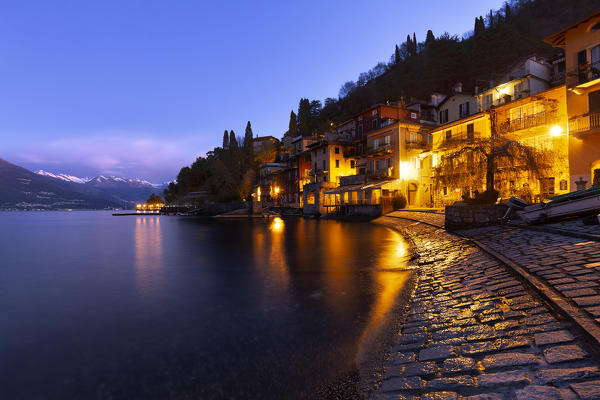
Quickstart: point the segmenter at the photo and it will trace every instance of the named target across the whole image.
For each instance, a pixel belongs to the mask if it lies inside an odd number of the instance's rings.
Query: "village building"
[[[463,87],[462,83],[458,83],[452,88],[452,93],[444,98],[437,106],[437,118],[436,122],[441,125],[467,117],[478,112],[477,101],[473,94],[463,93]]]
[[[487,111],[493,106],[497,106],[544,91],[550,88],[553,75],[553,68],[545,59],[537,56],[530,56],[515,63],[501,79],[490,87],[477,95],[479,111]]]
[[[592,185],[600,185],[600,11],[560,31],[544,40],[552,45],[564,49],[566,94],[567,109],[569,118],[568,125],[570,184],[571,190],[579,190],[588,188]]]

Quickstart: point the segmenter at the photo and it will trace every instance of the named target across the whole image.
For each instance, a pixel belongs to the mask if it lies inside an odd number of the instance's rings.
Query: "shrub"
[[[394,196],[392,202],[393,209],[397,210],[405,208],[407,204],[407,200],[405,196],[401,193]]]

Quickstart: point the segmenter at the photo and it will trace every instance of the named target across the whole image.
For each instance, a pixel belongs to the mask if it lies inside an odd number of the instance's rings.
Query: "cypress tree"
[[[304,137],[306,136],[310,136],[311,132],[311,120],[310,103],[308,99],[302,98],[299,104],[298,114],[299,130],[300,135]]]
[[[407,51],[408,54],[411,55],[413,54],[412,47],[412,38],[411,40],[410,35],[407,35],[406,47]]]
[[[225,130],[224,133],[223,137],[223,141],[222,145],[223,149],[227,149],[229,146],[229,134],[227,130]]]
[[[506,2],[505,5],[505,13],[504,18],[505,22],[509,22],[511,12],[510,7],[508,2]]]
[[[252,154],[252,150],[253,134],[250,121],[248,121],[246,126],[244,138],[243,143],[243,147],[245,152],[250,155]]]
[[[418,51],[418,47],[416,38],[416,34],[417,33],[413,32],[413,54],[416,55]]]
[[[401,61],[400,52],[399,46],[396,43],[395,49],[395,53],[394,60],[395,64],[397,64]]]
[[[238,145],[237,140],[235,136],[235,134],[233,130],[230,131],[229,142],[229,148],[232,150],[234,150],[238,148]]]
[[[294,138],[298,136],[298,124],[297,117],[293,110],[292,110],[290,114],[290,117],[288,131],[288,135]]]
[[[435,37],[432,31],[433,30],[428,30],[427,33],[426,37],[425,46],[429,46],[430,45],[435,41]]]

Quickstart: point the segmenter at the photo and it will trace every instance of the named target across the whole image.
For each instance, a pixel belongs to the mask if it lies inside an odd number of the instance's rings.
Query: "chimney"
[[[456,94],[462,93],[462,83],[458,82],[452,89],[452,91],[455,95]]]

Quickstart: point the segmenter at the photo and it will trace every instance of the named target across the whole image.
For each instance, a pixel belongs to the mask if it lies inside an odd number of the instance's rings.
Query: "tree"
[[[224,131],[224,132],[222,145],[223,149],[227,149],[229,146],[229,134],[227,130]]]
[[[149,197],[146,202],[148,204],[164,204],[164,202],[163,198],[156,194],[152,193]]]
[[[511,11],[510,6],[508,2],[505,2],[504,20],[507,24],[508,23],[511,17]]]
[[[353,81],[348,81],[344,83],[340,89],[338,94],[339,98],[344,98],[348,96],[356,87],[356,83]]]
[[[243,146],[244,150],[246,153],[251,155],[252,153],[253,138],[253,134],[250,121],[248,121],[247,124],[243,141]]]
[[[299,132],[301,136],[305,137],[311,135],[311,108],[309,100],[305,98],[301,98],[299,105],[298,112]]]
[[[413,51],[415,56],[418,52],[418,46],[416,38],[416,34],[417,33],[413,32]]]
[[[232,150],[237,150],[238,146],[238,143],[235,134],[233,130],[230,131],[229,142],[229,149]]]
[[[489,138],[472,138],[467,144],[452,152],[446,153],[436,168],[436,184],[457,188],[470,187],[478,187],[485,180],[485,191],[482,197],[492,202],[496,201],[498,194],[496,190],[496,179],[499,175],[505,180],[514,179],[524,173],[530,173],[534,176],[543,177],[553,164],[555,155],[552,151],[545,151],[536,149],[498,135],[496,131],[496,117],[493,108],[490,112],[491,134]],[[480,174],[485,171],[485,175]]]
[[[435,37],[432,31],[433,30],[428,30],[427,33],[426,37],[425,44],[426,47],[431,45],[435,40]]]
[[[290,137],[294,138],[298,136],[298,124],[297,117],[293,110],[292,110],[290,114],[289,124],[287,133]]]
[[[396,43],[395,48],[394,63],[396,64],[400,63],[401,60],[400,49]]]
[[[481,17],[475,18],[474,32],[474,36],[479,36],[483,33],[485,29],[485,26],[482,15]]]

